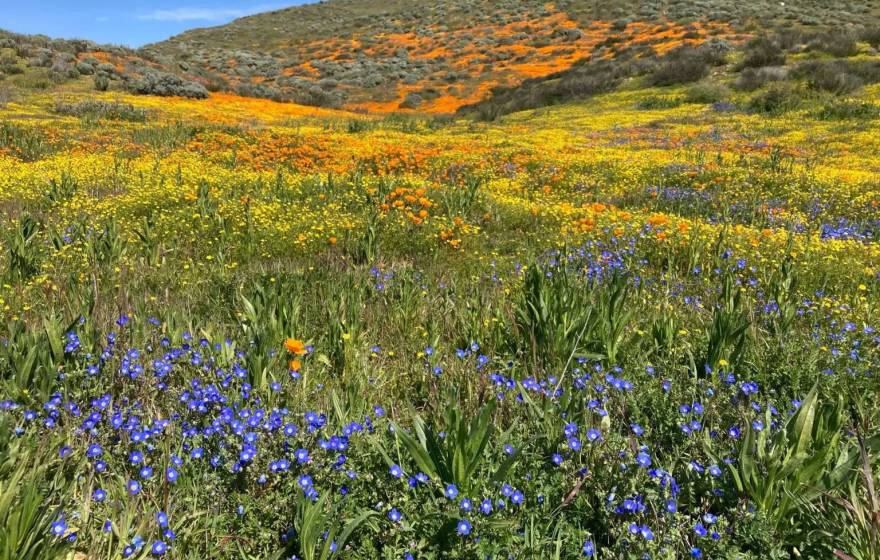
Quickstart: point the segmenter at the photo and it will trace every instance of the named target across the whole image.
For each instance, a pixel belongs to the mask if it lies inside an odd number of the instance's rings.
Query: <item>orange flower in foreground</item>
[[[292,371],[299,371],[302,365],[300,360],[298,359],[293,359],[289,361],[289,370]]]
[[[292,338],[285,339],[284,345],[286,350],[290,353],[300,356],[304,355],[306,352],[306,350],[304,342],[300,340]]]

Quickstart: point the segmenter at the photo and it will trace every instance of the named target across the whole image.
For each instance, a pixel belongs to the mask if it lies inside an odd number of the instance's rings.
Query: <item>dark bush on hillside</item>
[[[700,56],[702,56],[707,63],[714,66],[719,66],[726,63],[728,54],[733,50],[733,46],[726,40],[715,38],[711,38],[699,45],[696,49]]]
[[[8,87],[0,87],[0,109],[6,108],[6,104],[14,100],[15,98],[13,91]]]
[[[205,88],[210,92],[215,92],[226,91],[230,89],[228,81],[221,76],[213,74],[209,74],[202,77]]]
[[[851,72],[857,76],[866,84],[880,83],[880,61],[874,60],[864,60],[866,61],[851,62],[847,62],[850,73]]]
[[[785,67],[763,67],[759,68],[747,68],[741,71],[733,85],[737,89],[743,91],[753,91],[758,89],[769,82],[776,82],[785,80],[788,76],[788,69]]]
[[[777,32],[773,40],[783,51],[792,52],[802,50],[809,42],[813,41],[818,37],[815,31],[806,30],[799,28],[786,28]]]
[[[730,92],[727,86],[721,83],[713,81],[703,81],[695,84],[688,89],[686,96],[687,102],[698,103],[711,104],[727,100],[730,96]]]
[[[288,95],[289,100],[295,103],[312,106],[334,108],[338,108],[342,106],[344,99],[341,95],[335,92],[329,92],[324,90],[318,86],[294,89]]]
[[[424,100],[422,96],[414,92],[410,92],[412,93],[407,94],[404,100],[400,103],[399,107],[405,109],[416,109],[422,104]]]
[[[675,108],[681,105],[685,100],[684,98],[676,96],[677,97],[661,96],[649,96],[640,100],[636,105],[637,109],[650,110],[655,110]]]
[[[89,100],[72,104],[60,102],[56,103],[55,112],[60,115],[73,116],[86,119],[102,119],[133,122],[146,122],[148,115],[148,111],[128,103],[110,102],[95,100]]]
[[[699,81],[709,73],[710,68],[705,56],[693,48],[678,49],[678,50],[666,56],[657,69],[649,75],[647,80],[650,85],[659,86],[666,86]]]
[[[837,57],[847,57],[855,55],[858,51],[857,44],[857,38],[854,34],[847,32],[829,32],[820,36],[815,43],[815,48],[822,51]]]
[[[112,75],[116,73],[116,69],[114,65],[110,63],[100,63],[97,67],[97,72],[102,73],[108,75]]]
[[[811,61],[800,64],[794,71],[795,76],[806,80],[810,88],[839,95],[853,92],[863,86],[865,82],[858,74],[856,66],[842,60],[832,61]]]
[[[0,61],[0,72],[7,75],[13,75],[20,74],[24,73],[24,69],[17,64],[13,61]]]
[[[94,86],[97,91],[107,91],[109,88],[110,82],[109,78],[105,75],[94,75]]]
[[[769,38],[761,36],[751,40],[746,46],[743,59],[740,63],[740,68],[755,68],[767,66],[780,66],[785,64],[785,55],[783,51],[777,43]]]
[[[759,113],[776,114],[782,113],[796,109],[800,106],[804,94],[791,84],[785,83],[771,85],[766,91],[757,94],[749,101],[748,108],[753,112]]]
[[[836,100],[825,104],[816,116],[823,120],[845,120],[849,119],[864,120],[880,118],[880,106],[867,101],[850,99]]]
[[[91,64],[82,61],[76,63],[75,67],[79,74],[84,75],[90,75],[94,74],[95,70]]]
[[[867,43],[876,48],[880,46],[880,27],[873,27],[871,28],[865,28],[861,30],[858,34],[859,40]]]
[[[740,72],[732,86],[738,90],[745,91],[753,91],[758,89],[763,86],[766,80],[764,74],[753,68],[747,68]]]
[[[287,99],[283,92],[276,88],[262,84],[242,83],[236,89],[236,93],[244,97],[250,97],[268,99],[275,101],[286,101]]]
[[[131,79],[126,82],[126,88],[133,93],[145,95],[176,96],[199,99],[208,98],[208,91],[201,84],[185,80],[173,74],[151,70],[144,74],[141,78]]]

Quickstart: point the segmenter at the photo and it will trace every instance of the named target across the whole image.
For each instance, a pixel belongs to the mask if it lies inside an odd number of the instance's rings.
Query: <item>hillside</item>
[[[212,89],[231,89],[243,94],[321,105],[378,111],[409,109],[432,112],[449,112],[484,99],[493,87],[510,86],[566,70],[584,59],[613,59],[623,51],[637,52],[639,57],[651,57],[685,45],[697,45],[712,37],[735,43],[749,36],[757,28],[770,29],[777,26],[817,28],[862,25],[877,21],[880,5],[877,1],[837,3],[832,9],[820,2],[750,2],[745,5],[727,0],[655,3],[567,0],[554,3],[527,1],[446,0],[442,2],[333,0],[241,18],[225,26],[193,30],[143,49],[143,53]]]
[[[661,80],[667,84],[694,81],[710,73],[732,74],[743,69],[727,63],[737,61],[749,41],[768,36],[779,49],[797,57],[811,52],[820,57],[859,54],[858,41],[876,50],[880,1],[837,3],[832,9],[818,2],[751,2],[741,8],[724,0],[648,3],[570,0],[555,3],[452,0],[427,5],[409,0],[389,2],[333,0],[244,17],[224,26],[188,31],[167,41],[135,50],[83,41],[14,34],[0,30],[0,82],[5,87],[47,90],[75,80],[92,80],[97,90],[126,90],[134,93],[204,98],[212,91],[318,106],[371,112],[474,113],[486,117],[580,98],[619,87],[631,78],[650,76],[677,63],[688,75]],[[695,69],[694,58],[702,59],[703,67]]]

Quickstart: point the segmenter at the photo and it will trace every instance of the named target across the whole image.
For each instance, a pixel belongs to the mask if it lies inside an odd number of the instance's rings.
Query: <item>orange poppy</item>
[[[287,338],[284,344],[286,350],[290,353],[300,356],[304,355],[306,352],[305,343],[299,339]]]

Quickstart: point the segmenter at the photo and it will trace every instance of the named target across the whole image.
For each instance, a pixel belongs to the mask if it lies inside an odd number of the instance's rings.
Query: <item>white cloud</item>
[[[157,10],[136,16],[139,20],[160,21],[167,22],[204,21],[215,22],[238,18],[257,13],[277,9],[282,6],[267,4],[262,4],[244,8],[188,8],[184,7],[168,10]]]

